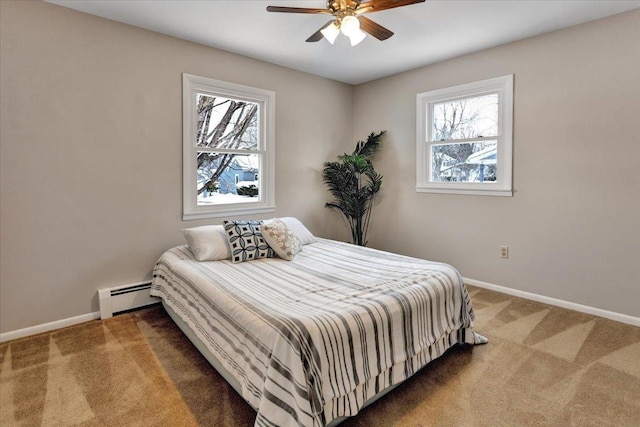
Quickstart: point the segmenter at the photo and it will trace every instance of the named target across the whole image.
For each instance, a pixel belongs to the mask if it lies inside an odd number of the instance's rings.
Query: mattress
[[[457,270],[451,266],[319,238],[317,243],[305,245],[303,251],[292,261],[270,258],[235,264],[228,261],[197,262],[187,246],[172,248],[162,255],[155,266],[151,294],[163,298],[163,303],[180,318],[234,380],[239,393],[257,411],[256,426],[324,426],[341,417],[354,415],[374,396],[409,377],[451,347],[459,343],[476,344],[485,343],[486,339],[473,331],[474,314],[467,291]]]

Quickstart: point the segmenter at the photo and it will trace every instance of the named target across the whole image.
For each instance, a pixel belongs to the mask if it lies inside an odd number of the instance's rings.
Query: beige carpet
[[[640,426],[640,328],[475,288],[469,286],[477,316],[477,330],[489,338],[491,343],[483,346],[454,348],[385,397],[341,425],[345,426]],[[0,344],[0,425],[49,426],[190,426],[252,426],[255,413],[208,364],[159,306],[100,321],[95,321],[53,332]]]

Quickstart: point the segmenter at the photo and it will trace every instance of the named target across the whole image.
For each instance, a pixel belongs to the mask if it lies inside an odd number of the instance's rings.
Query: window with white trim
[[[274,164],[275,142],[275,92],[187,74],[183,74],[183,220],[275,212]]]
[[[512,144],[513,122],[513,74],[482,81],[417,94],[417,135],[416,139],[417,167],[416,191],[421,192],[512,196]]]

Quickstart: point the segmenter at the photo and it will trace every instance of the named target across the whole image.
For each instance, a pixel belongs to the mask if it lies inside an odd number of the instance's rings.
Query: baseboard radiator
[[[118,313],[162,302],[160,298],[150,296],[151,281],[135,283],[108,288],[98,290],[100,313],[100,318],[103,319],[109,318]]]

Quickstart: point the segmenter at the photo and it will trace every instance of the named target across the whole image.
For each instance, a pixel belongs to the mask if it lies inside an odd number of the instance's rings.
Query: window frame
[[[459,194],[471,195],[512,196],[512,161],[513,139],[513,74],[446,88],[438,89],[417,94],[416,99],[417,123],[416,136],[416,192]],[[498,135],[486,138],[497,141],[497,166],[496,181],[467,183],[455,182],[432,182],[432,145],[442,144],[444,141],[432,141],[433,123],[433,105],[444,102],[484,95],[498,94]],[[450,141],[472,142],[482,138],[474,138],[469,140],[452,140]]]
[[[257,88],[189,74],[182,73],[183,106],[183,220],[189,220],[270,213],[275,211],[275,92]],[[197,205],[197,151],[224,152],[229,150],[223,149],[204,149],[195,145],[195,139],[197,119],[196,114],[196,97],[198,93],[227,97],[259,104],[259,130],[260,134],[258,150],[246,150],[247,153],[260,154],[259,182],[260,186],[260,198],[254,202],[248,202],[212,205]]]

